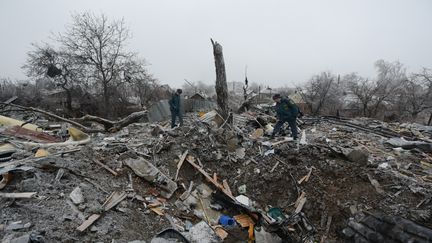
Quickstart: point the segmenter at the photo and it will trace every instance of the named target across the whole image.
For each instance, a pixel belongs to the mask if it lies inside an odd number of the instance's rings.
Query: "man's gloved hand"
[[[300,118],[304,116],[304,115],[300,110],[298,116]]]

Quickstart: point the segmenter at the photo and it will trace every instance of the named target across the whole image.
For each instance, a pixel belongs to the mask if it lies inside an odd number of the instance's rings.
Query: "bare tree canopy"
[[[29,77],[49,77],[66,92],[68,110],[72,110],[72,93],[74,89],[80,88],[101,98],[100,113],[106,117],[112,117],[114,112],[112,102],[127,104],[129,97],[133,96],[138,98],[142,106],[146,105],[149,101],[155,99],[157,92],[153,92],[159,88],[158,81],[147,72],[145,60],[137,57],[136,53],[127,50],[126,45],[131,36],[129,31],[123,19],[113,20],[102,14],[96,15],[89,12],[79,14],[73,14],[71,23],[66,27],[66,31],[53,36],[55,44],[33,44],[33,50],[29,52],[27,62],[23,67]]]

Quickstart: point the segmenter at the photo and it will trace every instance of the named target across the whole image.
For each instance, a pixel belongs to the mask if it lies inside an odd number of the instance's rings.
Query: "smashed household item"
[[[251,202],[249,198],[243,195],[240,195],[234,198],[240,203],[246,206],[250,206],[251,204]]]
[[[286,218],[281,209],[279,208],[272,208],[270,209],[269,209],[267,213],[269,217],[270,217],[276,221],[282,221],[286,219]]]
[[[223,226],[234,226],[235,224],[235,220],[233,218],[226,215],[221,215],[218,222]]]
[[[177,184],[164,174],[155,166],[151,163],[143,158],[137,159],[129,159],[125,161],[126,165],[130,167],[134,172],[135,174],[156,185],[163,190],[159,193],[166,198],[170,198],[177,189],[178,188]]]
[[[428,153],[432,152],[432,143],[417,141],[409,141],[402,138],[391,138],[387,140],[386,143],[394,147],[400,147],[407,150],[416,149],[416,148]]]

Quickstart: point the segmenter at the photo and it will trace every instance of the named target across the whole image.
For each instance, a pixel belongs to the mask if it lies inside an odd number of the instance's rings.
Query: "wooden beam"
[[[116,176],[119,174],[113,170],[109,167],[96,159],[92,159],[93,162],[99,165],[108,171],[115,176]]]
[[[178,179],[179,172],[185,159],[186,159],[188,152],[188,150],[186,150],[181,156],[179,161],[177,165],[177,169],[176,173],[175,178],[174,180],[177,181]]]
[[[32,198],[38,193],[36,192],[26,192],[22,193],[0,193],[0,197],[7,198],[18,198],[22,199],[27,198]]]

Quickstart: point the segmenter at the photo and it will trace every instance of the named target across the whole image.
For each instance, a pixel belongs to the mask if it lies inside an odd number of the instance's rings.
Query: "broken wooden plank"
[[[217,176],[217,175],[214,171],[213,176],[213,180],[217,183],[218,183]]]
[[[149,209],[151,210],[160,216],[164,216],[164,214],[163,210],[159,207],[154,207]]]
[[[237,223],[241,225],[241,227],[245,228],[251,226],[249,225],[254,225],[255,223],[251,217],[249,215],[245,214],[241,214],[233,217],[235,219]]]
[[[109,210],[114,207],[124,199],[126,198],[126,192],[122,191],[123,192],[119,192],[115,191],[108,197],[102,206],[105,212]],[[103,215],[101,214],[93,214],[84,222],[76,229],[81,232],[85,231],[89,226],[90,226],[98,219]]]
[[[225,179],[222,181],[223,185],[223,186],[228,193],[232,196],[233,196],[232,192],[226,179]]]
[[[115,176],[116,176],[119,174],[113,170],[109,167],[96,159],[92,159],[93,162],[99,165],[108,171]]]
[[[297,199],[294,206],[295,207],[297,208],[300,202],[300,200],[302,200],[305,196],[306,194],[303,190],[300,195]]]
[[[289,142],[294,141],[289,139],[284,139],[284,140],[272,143],[272,147],[276,147],[275,146],[283,144]]]
[[[85,231],[88,227],[92,225],[95,221],[101,217],[101,215],[99,214],[94,214],[92,215],[78,227],[77,226],[77,230],[81,232]]]
[[[175,178],[174,180],[177,181],[178,179],[179,172],[185,159],[186,159],[188,152],[188,150],[186,150],[181,156],[179,161],[177,165],[177,169],[176,173]]]
[[[279,164],[280,163],[278,160],[277,162],[273,167],[270,172],[270,173],[274,173],[273,172]]]
[[[307,199],[308,198],[304,197],[299,201],[297,208],[296,206],[295,213],[297,214],[301,212],[304,205]]]
[[[107,211],[114,207],[119,203],[126,198],[127,195],[126,192],[123,191],[121,192],[116,191],[112,193],[104,203],[103,205],[102,205],[105,211]]]
[[[0,193],[0,197],[7,198],[19,198],[23,199],[28,198],[32,198],[38,193],[36,192],[26,192],[22,193]]]
[[[236,200],[223,186],[216,181],[206,172],[199,166],[193,162],[191,156],[188,156],[186,160],[189,163],[196,169],[209,181],[226,195],[232,199],[233,201],[237,201]]]
[[[299,186],[302,182],[307,182],[309,179],[311,175],[313,169],[312,166],[309,170],[308,174],[301,178],[298,182]]]

